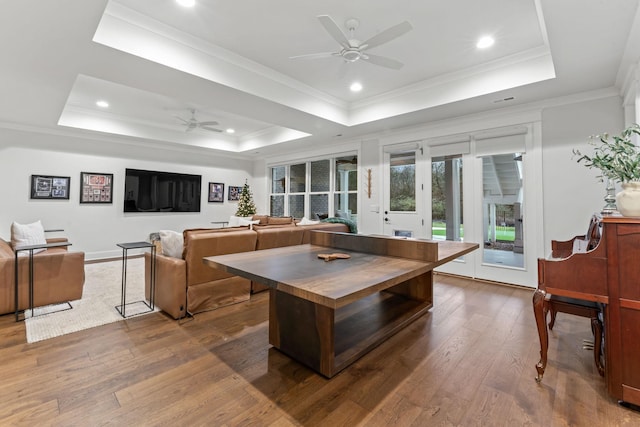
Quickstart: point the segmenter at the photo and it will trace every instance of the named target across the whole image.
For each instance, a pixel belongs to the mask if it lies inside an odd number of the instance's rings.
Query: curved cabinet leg
[[[603,326],[599,319],[596,317],[591,319],[593,334],[594,332],[594,360],[600,376],[604,376],[605,370],[604,365],[602,361],[602,330]]]
[[[548,341],[548,333],[546,321],[547,313],[548,308],[545,303],[546,292],[539,289],[533,293],[533,308],[541,347],[540,354],[540,360],[536,365],[537,374],[536,381],[541,382],[547,363]]]

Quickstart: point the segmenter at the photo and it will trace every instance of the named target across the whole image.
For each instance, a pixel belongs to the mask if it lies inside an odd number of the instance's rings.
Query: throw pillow
[[[240,220],[245,220],[249,221],[252,220],[252,217],[240,217],[231,215],[228,224],[229,227],[236,227],[244,225],[249,225],[247,224],[242,224],[241,225]]]
[[[249,229],[252,230],[253,230],[253,225],[255,224],[259,224],[260,222],[260,220],[249,220],[244,218],[240,218],[239,220],[239,224],[240,226],[244,226],[249,225]]]
[[[19,246],[47,244],[43,227],[40,220],[36,221],[36,222],[28,224],[20,224],[14,221],[11,226],[11,241],[14,249]],[[43,248],[41,249],[37,249],[33,251],[33,254],[47,250]],[[25,256],[28,252],[20,252],[19,255]]]
[[[316,221],[308,219],[305,217],[304,217],[296,224],[301,226],[306,225],[315,225],[320,223],[320,221]]]
[[[169,230],[160,230],[159,233],[161,242],[162,250],[163,255],[175,258],[182,258],[182,255],[184,243],[183,235],[184,234]]]
[[[266,225],[268,222],[268,215],[259,215],[255,214],[257,215],[253,215],[252,220],[258,220],[259,222],[259,224]]]

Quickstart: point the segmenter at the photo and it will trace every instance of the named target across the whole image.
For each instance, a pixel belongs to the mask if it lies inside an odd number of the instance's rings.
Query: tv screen
[[[196,175],[133,169],[126,169],[125,182],[124,212],[200,212],[201,186],[201,175]]]

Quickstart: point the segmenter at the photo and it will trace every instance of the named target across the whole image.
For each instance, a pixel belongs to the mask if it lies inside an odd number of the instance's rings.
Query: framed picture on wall
[[[208,202],[219,202],[224,203],[224,183],[215,183],[209,182]]]
[[[228,200],[231,201],[238,201],[240,197],[240,194],[242,190],[242,187],[236,186],[229,186],[228,195]]]
[[[43,175],[31,175],[31,199],[69,199],[69,195],[70,177]]]
[[[81,172],[80,177],[80,203],[112,203],[113,191],[113,174],[86,172]]]

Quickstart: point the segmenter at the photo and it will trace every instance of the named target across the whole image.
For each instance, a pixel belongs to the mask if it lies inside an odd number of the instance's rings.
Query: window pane
[[[314,194],[310,196],[310,219],[315,220],[323,219],[328,217],[328,194]]]
[[[311,162],[311,175],[310,180],[311,192],[321,192],[330,190],[330,160],[323,160]]]
[[[283,166],[279,167],[271,168],[271,174],[272,186],[271,193],[285,193],[285,176],[286,168]]]
[[[334,204],[335,212],[334,216],[348,219],[355,220],[355,216],[357,213],[357,193],[336,193],[334,196]]]
[[[304,195],[289,195],[289,215],[295,218],[302,218],[304,215]]]
[[[415,177],[415,152],[409,152],[405,153],[394,153],[390,155],[390,211],[415,212],[416,208]]]
[[[305,192],[305,186],[306,164],[299,164],[295,165],[290,165],[290,185],[289,192],[294,193],[300,193]]]
[[[460,156],[435,157],[432,161],[432,239],[441,240],[445,239],[448,240],[459,241],[463,240],[463,236],[462,187],[462,160]]]
[[[270,215],[273,216],[277,216],[279,217],[284,216],[284,196],[276,195],[278,196],[271,196],[270,199]]]
[[[345,157],[336,158],[336,166],[335,191],[357,191],[357,156],[349,156]]]

